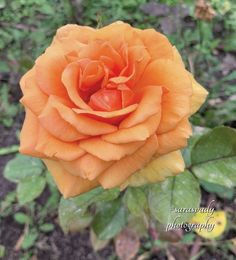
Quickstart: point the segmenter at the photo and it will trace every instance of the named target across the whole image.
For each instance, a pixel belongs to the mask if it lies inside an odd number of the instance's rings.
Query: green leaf
[[[55,226],[51,223],[45,223],[41,225],[40,224],[39,230],[46,233],[49,232],[53,231]]]
[[[10,203],[14,202],[16,198],[16,193],[14,189],[13,191],[9,192],[6,196],[4,200],[10,202]]]
[[[236,71],[234,71],[232,72],[226,76],[222,78],[222,80],[223,82],[228,81],[235,80],[236,78]]]
[[[206,123],[211,126],[212,125],[217,125],[224,124],[227,122],[229,122],[234,121],[236,113],[236,100],[232,99],[233,100],[229,99],[228,100],[219,104],[217,104],[217,107],[213,106],[212,108],[207,110],[204,116]],[[234,94],[235,92],[234,86],[227,85],[226,83],[221,83],[221,85],[224,85],[224,92],[225,96],[229,96]]]
[[[214,161],[210,161],[206,163],[192,167],[192,169],[194,173],[199,179],[203,180],[217,184],[227,186],[225,187],[231,188],[235,186],[236,184],[236,175],[235,171],[236,167],[236,158],[234,155],[234,158],[230,158],[220,159]]]
[[[5,0],[0,0],[0,9],[4,8],[6,3],[5,4]]]
[[[187,147],[186,147],[182,150],[182,154],[185,162],[186,167],[188,167],[192,164],[191,159],[191,152],[196,142],[198,141],[202,134],[208,132],[209,130],[208,128],[198,127],[194,126],[196,127],[193,127],[193,136],[192,136],[188,139],[188,143]]]
[[[113,200],[117,198],[119,196],[120,192],[119,188],[115,188],[106,190],[101,187],[99,187],[76,197],[69,199],[69,200],[74,202],[77,206],[78,207],[87,207],[93,203],[98,202],[103,202]]]
[[[147,200],[145,192],[140,188],[137,188],[129,187],[126,191],[125,193],[124,200],[127,207],[131,213],[132,214],[136,216],[142,215],[144,212],[147,205]]]
[[[84,199],[83,204],[79,198],[80,196],[79,197],[70,199],[66,199],[62,198],[61,199],[59,206],[59,219],[60,225],[64,232],[66,233],[70,231],[74,232],[79,231],[87,227],[91,222],[93,218],[91,214],[87,211],[87,205]],[[85,199],[84,195],[83,198]],[[88,199],[88,197],[85,198]]]
[[[199,135],[195,135],[191,137],[188,140],[188,144],[182,151],[183,159],[184,157],[185,166],[188,167],[191,165],[191,152],[194,145],[196,143],[200,136]]]
[[[220,198],[233,199],[234,197],[234,189],[230,189],[224,186],[217,184],[204,181],[200,181],[201,186],[208,192],[211,193],[216,193]]]
[[[23,224],[30,223],[31,219],[29,216],[21,212],[19,212],[15,214],[14,217],[15,221],[19,223],[19,224]]]
[[[226,186],[226,187],[231,188],[236,185],[236,176],[235,172],[236,166],[236,131],[231,128],[222,126],[224,127],[218,127],[209,132],[201,137],[195,144],[193,148],[191,156],[193,165],[192,170],[197,177],[202,180]]]
[[[204,163],[213,160],[224,158],[230,158],[234,156],[236,156],[236,131],[232,128],[222,126],[215,128],[204,135],[196,142],[193,148],[192,155],[191,154],[192,159],[192,163],[193,165],[201,163]]]
[[[126,223],[126,213],[125,208],[121,205],[121,200],[117,199],[115,200],[107,203],[100,209],[96,215],[92,224],[92,227],[99,240],[106,240],[112,238],[118,233],[122,230]]]
[[[128,222],[127,227],[134,231],[136,233],[141,237],[143,237],[147,232],[149,225],[149,221],[148,217],[144,214],[141,216],[136,216],[129,214],[128,217]]]
[[[236,33],[233,33],[231,34],[225,38],[224,37],[223,43],[223,47],[225,51],[235,51],[236,49]]]
[[[41,194],[45,187],[46,181],[44,177],[42,176],[33,176],[23,180],[18,184],[17,189],[17,197],[20,204],[22,205],[29,202],[33,201],[35,199]]]
[[[0,218],[3,217],[10,215],[12,215],[13,205],[11,205],[15,202],[16,198],[16,193],[17,192],[13,191],[11,192],[10,192],[6,195],[4,199],[0,201]]]
[[[103,189],[99,187],[99,188],[92,189],[92,190],[76,197],[66,200],[69,201],[73,203],[78,207],[86,207],[95,201],[98,195],[99,196],[103,191]]]
[[[179,223],[184,222],[188,220],[193,216],[194,212],[178,212],[184,208],[195,208],[199,207],[201,194],[199,184],[195,177],[188,171],[187,171],[176,176],[167,178],[164,182],[151,185],[149,190],[148,201],[150,210],[153,216],[159,221],[164,224],[171,223]]]
[[[120,192],[120,189],[118,188],[109,189],[105,190],[101,188],[98,189],[102,189],[101,193],[96,196],[93,201],[96,202],[106,201],[110,201],[115,199],[119,196]]]
[[[6,252],[5,247],[5,246],[0,244],[0,258],[3,258],[5,255],[5,250]]]
[[[17,145],[12,145],[12,146],[0,148],[0,156],[3,155],[7,155],[9,154],[18,152],[19,148],[19,146]]]
[[[62,228],[65,233],[71,231],[78,231],[88,226],[92,220],[92,216],[87,211],[87,207],[92,204],[96,202],[102,202],[112,200],[116,198],[120,194],[119,189],[115,189],[105,190],[99,187],[88,192],[73,198],[66,200],[62,198],[59,205],[59,218],[60,224]]]
[[[46,202],[43,207],[43,212],[45,209],[46,213],[46,216],[49,212],[53,212],[56,209],[58,209],[59,202],[61,197],[58,191],[57,190],[53,190],[53,192],[51,192],[50,198],[49,196]]]
[[[42,164],[41,160],[27,156],[19,154],[17,154],[16,157],[8,162],[4,170],[4,177],[9,180],[13,182],[18,182],[28,177],[34,176],[38,176],[43,172],[44,168],[43,164]]]
[[[190,244],[193,243],[196,236],[194,233],[188,233],[184,235],[181,240],[182,243]]]
[[[46,181],[51,191],[57,188],[57,187],[53,178],[51,174],[47,169],[45,172],[46,180]]]
[[[27,249],[31,248],[34,244],[38,237],[38,233],[37,232],[33,230],[34,231],[29,231],[25,236],[21,246],[21,248],[26,250]]]

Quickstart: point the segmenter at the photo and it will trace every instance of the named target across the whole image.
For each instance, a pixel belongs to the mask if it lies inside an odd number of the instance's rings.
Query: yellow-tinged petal
[[[204,102],[208,94],[208,91],[199,84],[194,78],[191,74],[190,74],[192,81],[193,95],[192,93],[191,100],[191,114],[194,114],[201,106]]]
[[[227,221],[226,214],[224,211],[204,212],[200,211],[202,212],[197,212],[191,220],[190,223],[196,225],[196,229],[194,229],[197,234],[205,238],[212,239],[217,237],[221,235],[224,231],[225,230]],[[198,228],[197,227],[197,223],[198,225],[199,223]]]
[[[166,177],[173,176],[179,173],[184,171],[185,165],[180,151],[178,150],[159,157],[155,158],[148,164],[142,169],[130,177],[129,178],[123,185],[122,183],[122,187],[131,186],[140,186],[150,182],[152,183],[159,182],[165,180]]]
[[[158,141],[159,145],[158,152],[160,154],[166,154],[176,150],[178,150],[186,146],[187,144],[187,140],[190,136],[192,133],[192,129],[190,124],[188,120],[188,118],[184,118],[177,124],[176,128],[168,132],[161,134],[157,134]]]
[[[158,146],[156,135],[152,135],[143,146],[134,153],[123,158],[115,163],[101,174],[98,178],[98,180],[105,189],[108,188],[112,188],[122,184],[125,180],[135,172],[145,166],[151,159],[157,150]]]
[[[189,73],[190,77],[192,81],[192,87],[193,91],[191,99],[191,114],[194,114],[201,106],[204,102],[209,92],[196,81],[191,73]],[[175,62],[184,68],[185,66],[181,57],[181,56],[175,46],[173,46],[173,51],[174,57],[173,55],[174,62]]]

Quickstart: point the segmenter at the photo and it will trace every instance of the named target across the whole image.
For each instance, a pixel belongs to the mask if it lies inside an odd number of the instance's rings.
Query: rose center
[[[121,109],[133,103],[134,95],[132,91],[127,86],[123,84],[120,84],[116,86],[116,88],[111,88],[110,89],[108,84],[105,88],[102,88],[97,91],[93,94],[91,96],[88,104],[95,110],[108,111],[112,111]]]
[[[127,79],[126,77],[116,77],[114,71],[110,70],[100,61],[92,61],[87,59],[80,62],[80,75],[78,81],[78,91],[81,98],[93,109],[99,111],[112,111],[121,109],[133,103],[134,95],[132,90],[126,85]]]

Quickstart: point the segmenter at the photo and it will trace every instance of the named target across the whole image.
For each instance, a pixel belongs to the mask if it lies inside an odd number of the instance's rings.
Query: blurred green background
[[[209,0],[207,5],[203,6],[204,1],[185,0],[102,0],[98,1],[90,0],[0,0],[0,173],[2,172],[7,161],[12,158],[12,153],[17,152],[18,136],[24,115],[23,109],[19,103],[21,95],[18,82],[21,76],[33,65],[34,61],[46,48],[50,43],[58,27],[70,23],[74,23],[96,27],[101,27],[117,20],[123,20],[138,28],[153,28],[165,34],[180,52],[185,62],[186,67],[194,74],[197,81],[209,90],[208,100],[198,113],[190,119],[194,125],[211,128],[222,124],[236,128],[236,0]],[[114,255],[114,249],[110,247],[100,255],[93,253],[88,241],[88,234],[63,236],[62,231],[58,228],[56,219],[59,196],[51,181],[47,178],[47,186],[39,199],[24,207],[20,206],[16,201],[15,186],[4,179],[0,175],[0,222],[0,259],[52,259],[116,259]],[[219,259],[236,259],[227,257],[229,248],[218,250],[216,246],[215,250],[219,253]],[[196,9],[202,7],[211,17],[207,20],[197,14]],[[22,241],[16,240],[26,231],[26,227],[32,231],[22,245]],[[233,192],[224,190],[226,198],[233,200]],[[214,252],[214,247],[210,253],[199,259],[212,259]],[[142,248],[143,252],[150,250],[150,245],[147,241]],[[159,258],[152,259],[167,259],[165,253],[159,252]],[[75,253],[80,244],[80,253]],[[28,160],[25,164],[31,164]]]
[[[198,1],[188,0],[184,1],[174,0],[151,1],[147,0],[103,0],[99,1],[85,0],[40,0],[36,1],[30,0],[16,0],[12,1],[0,0],[0,78],[1,82],[0,97],[0,122],[10,128],[19,109],[17,102],[20,95],[18,88],[19,77],[31,67],[36,57],[40,55],[49,44],[57,28],[68,23],[76,23],[96,27],[100,27],[117,20],[122,20],[140,28],[148,28],[152,27],[161,32],[165,33],[173,44],[177,46],[183,57],[187,68],[192,71],[199,82],[211,91],[208,99],[214,99],[203,109],[205,113],[204,118],[197,114],[193,119],[196,123],[211,127],[223,123],[229,124],[234,120],[235,110],[235,100],[228,100],[229,97],[235,93],[236,65],[235,57],[236,41],[236,2],[228,0],[213,0],[209,1],[215,12],[215,16],[207,22],[196,18],[194,11]]]

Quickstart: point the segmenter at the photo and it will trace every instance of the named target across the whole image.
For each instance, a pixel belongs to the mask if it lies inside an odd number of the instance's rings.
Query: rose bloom
[[[191,134],[191,127],[188,119],[200,106],[206,98],[207,91],[196,82],[193,77],[185,68],[181,58],[175,47],[171,45],[166,37],[152,29],[140,30],[122,22],[116,22],[105,27],[98,29],[70,24],[62,27],[58,30],[51,44],[46,50],[36,61],[34,66],[22,78],[20,83],[23,94],[21,101],[26,111],[26,116],[20,136],[20,153],[42,158],[47,167],[53,176],[58,188],[65,198],[78,195],[100,185],[104,188],[135,186],[164,180],[167,176],[174,175],[184,170],[184,163],[179,149],[187,146],[187,140]]]

